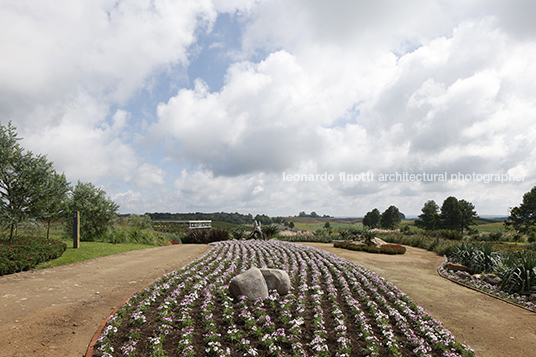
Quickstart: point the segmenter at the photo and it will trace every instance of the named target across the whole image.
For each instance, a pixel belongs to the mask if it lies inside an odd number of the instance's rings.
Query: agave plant
[[[365,230],[360,233],[360,238],[364,239],[366,244],[369,245],[373,245],[372,240],[373,239],[375,238],[375,234],[372,232],[368,230]]]
[[[494,271],[501,261],[501,254],[495,250],[491,245],[484,243],[478,244],[462,242],[460,243],[451,256],[451,260],[457,263],[462,264],[468,267],[470,272],[474,274],[483,272],[488,273]]]
[[[473,259],[469,263],[469,268],[475,273],[489,273],[494,271],[495,267],[500,263],[501,257],[500,253],[494,250],[492,246],[484,243],[477,246],[474,252]]]
[[[536,292],[536,257],[534,254],[527,252],[518,252],[505,258],[502,265],[497,271],[498,274],[503,280],[500,288],[508,293],[515,292],[522,294],[530,294]]]
[[[270,239],[274,236],[278,234],[280,231],[279,227],[276,225],[272,224],[270,225],[262,226],[262,231],[267,238]]]

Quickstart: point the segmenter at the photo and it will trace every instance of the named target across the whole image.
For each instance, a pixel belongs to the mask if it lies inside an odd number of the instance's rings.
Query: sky
[[[120,213],[171,212],[234,212],[283,216],[314,211],[321,215],[360,217],[376,207],[382,212],[392,204],[408,216],[417,216],[426,201],[433,200],[440,205],[449,195],[472,202],[478,214],[505,216],[536,183],[536,23],[536,3],[530,0],[321,0],[55,0],[0,0],[0,122],[5,126],[11,120],[25,149],[47,156],[74,186],[79,180],[101,187],[120,207]]]

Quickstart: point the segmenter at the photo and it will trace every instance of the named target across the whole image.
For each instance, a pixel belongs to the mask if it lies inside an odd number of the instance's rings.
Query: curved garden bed
[[[96,342],[93,356],[161,356],[165,355],[200,356],[206,355],[227,356],[248,355],[257,356],[302,356],[306,355],[325,356],[384,356],[474,356],[474,352],[454,339],[450,332],[392,284],[368,270],[330,253],[306,246],[274,241],[229,241],[216,243],[211,251],[185,268],[165,276],[148,288],[134,296],[109,319]],[[228,293],[228,282],[234,276],[246,270],[252,266],[280,268],[288,271],[292,284],[291,293],[280,297],[275,291],[265,300],[249,301],[243,298],[234,300]]]
[[[448,261],[447,257],[444,257],[443,263],[437,270],[439,275],[447,279],[471,289],[481,292],[493,297],[523,308],[529,311],[536,313],[536,303],[528,301],[528,296],[515,293],[511,294],[505,292],[499,289],[497,285],[493,285],[480,280],[474,280],[460,277],[455,273],[447,270],[444,266]]]
[[[11,242],[7,236],[0,236],[0,275],[10,274],[26,270],[33,268],[39,264],[59,257],[63,254],[67,247],[65,243],[51,239],[34,237],[20,236],[14,237]]]
[[[345,241],[341,242],[335,242],[334,245],[335,248],[340,248],[352,250],[357,251],[362,251],[371,253],[392,254],[403,254],[406,252],[406,248],[404,246],[396,244],[387,244],[379,246],[374,245],[358,244],[354,242],[350,242]]]

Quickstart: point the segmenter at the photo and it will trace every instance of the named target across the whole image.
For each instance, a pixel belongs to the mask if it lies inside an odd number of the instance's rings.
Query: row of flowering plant
[[[52,239],[32,237],[22,236],[16,236],[11,244],[7,236],[0,236],[0,275],[10,274],[33,268],[39,263],[58,258],[63,254],[67,247],[65,243]]]
[[[94,350],[94,356],[334,356],[454,356],[473,357],[474,351],[457,341],[448,331],[401,291],[372,272],[330,253],[302,245],[276,241],[226,241],[213,244],[213,248],[201,258],[180,270],[166,276],[135,296],[110,319],[102,331]],[[281,295],[272,290],[267,298],[251,301],[244,297],[234,298],[228,292],[229,279],[253,266],[283,269],[289,273],[291,288],[287,295]]]

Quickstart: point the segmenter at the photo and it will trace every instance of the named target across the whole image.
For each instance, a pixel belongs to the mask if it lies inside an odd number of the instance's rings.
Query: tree
[[[119,205],[106,197],[106,192],[90,183],[83,183],[79,181],[73,189],[67,201],[67,212],[72,218],[73,212],[80,211],[80,222],[81,240],[86,241],[93,241],[101,239],[108,230],[112,228],[117,216]],[[73,223],[73,219],[67,219],[65,229],[67,234],[72,234]]]
[[[294,222],[291,221],[289,224],[289,228],[293,229],[295,226]]]
[[[441,207],[441,211],[439,223],[439,228],[450,230],[458,230],[463,233],[464,229],[469,229],[471,225],[475,224],[474,220],[478,217],[474,206],[472,203],[465,200],[459,200],[452,196],[445,199]]]
[[[272,219],[268,216],[264,214],[257,214],[254,219],[255,220],[261,223],[261,225],[268,225],[272,224]]]
[[[374,207],[374,209],[366,214],[363,219],[363,225],[368,227],[371,228],[377,228],[377,227],[380,222],[381,215],[378,209]]]
[[[136,214],[132,214],[129,216],[128,225],[132,228],[138,230],[152,229],[153,225],[150,216],[146,214],[142,216]]]
[[[60,218],[65,216],[66,204],[67,195],[70,189],[69,183],[63,173],[59,174],[54,172],[50,175],[48,180],[45,185],[46,194],[44,199],[39,203],[40,207],[40,212],[39,216],[43,221],[47,223],[47,238],[49,238],[50,229],[51,223],[56,221]]]
[[[460,226],[462,234],[464,230],[465,229],[469,229],[470,226],[475,224],[475,218],[477,218],[477,216],[474,205],[471,203],[463,199],[459,201],[460,211]]]
[[[6,128],[0,124],[0,220],[2,224],[10,228],[10,243],[16,233],[17,225],[30,217],[40,216],[45,208],[42,203],[51,198],[51,192],[46,189],[54,172],[52,165],[45,156],[39,155],[35,156],[32,152],[26,152],[19,144],[15,127],[10,122]]]
[[[415,221],[415,225],[420,228],[427,230],[436,230],[439,226],[440,215],[439,214],[439,207],[434,200],[430,200],[426,202],[421,210],[422,214],[417,217],[420,219]]]
[[[522,203],[518,207],[514,207],[510,210],[510,214],[504,223],[507,228],[511,226],[519,233],[527,233],[531,231],[534,226],[536,226],[536,185],[528,192],[523,195]]]
[[[441,209],[441,227],[445,229],[452,230],[458,230],[461,226],[461,211],[459,201],[455,197],[451,196],[444,200]]]
[[[393,205],[392,205],[384,211],[381,216],[380,221],[380,225],[382,228],[389,229],[395,229],[401,221],[401,218],[399,210]]]

